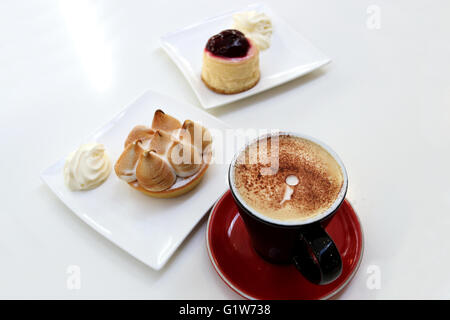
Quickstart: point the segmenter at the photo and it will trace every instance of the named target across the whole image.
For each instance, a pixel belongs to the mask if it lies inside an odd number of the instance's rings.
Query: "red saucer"
[[[339,210],[329,221],[325,229],[334,241],[342,257],[343,269],[341,276],[333,282],[327,285],[316,285],[305,279],[293,265],[276,265],[267,262],[258,255],[253,248],[243,221],[239,213],[230,191],[227,191],[218,201],[212,210],[207,224],[207,246],[210,259],[215,269],[224,282],[237,293],[248,299],[274,300],[281,299],[285,300],[298,299],[312,300],[317,299],[328,299],[335,295],[350,282],[359,266],[362,257],[363,247],[363,237],[360,223],[353,209],[346,199]]]

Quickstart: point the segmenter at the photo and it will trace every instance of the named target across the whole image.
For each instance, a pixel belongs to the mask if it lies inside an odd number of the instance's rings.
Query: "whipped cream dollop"
[[[108,177],[111,171],[111,163],[109,158],[105,151],[105,147],[101,144],[97,143],[89,143],[81,145],[76,151],[69,154],[69,155],[66,159],[64,170],[64,177],[66,185],[72,190],[87,190],[95,188],[104,182]]]
[[[264,50],[270,47],[271,42],[272,28],[272,23],[269,17],[265,14],[261,12],[251,11],[244,12],[240,12],[233,15],[233,23],[232,28],[238,30],[242,32],[253,41],[260,50]]]

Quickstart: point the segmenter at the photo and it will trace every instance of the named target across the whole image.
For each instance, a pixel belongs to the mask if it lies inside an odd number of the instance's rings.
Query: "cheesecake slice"
[[[260,78],[259,59],[259,51],[256,45],[241,32],[233,29],[223,31],[209,39],[205,47],[203,55],[203,63],[201,77],[206,86],[217,93],[226,94],[233,94],[245,91],[255,86],[258,82]]]

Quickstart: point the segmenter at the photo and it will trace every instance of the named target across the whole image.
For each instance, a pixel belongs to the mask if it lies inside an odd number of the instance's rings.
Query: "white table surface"
[[[163,269],[156,272],[115,246],[81,221],[40,181],[39,173],[115,114],[145,89],[151,89],[200,107],[195,95],[177,68],[159,46],[158,40],[161,35],[200,20],[254,2],[197,0],[185,1],[110,0],[98,1],[34,1],[2,0],[0,4],[0,121],[1,143],[0,298],[240,299],[220,279],[209,262],[205,245],[206,218],[201,221]],[[207,111],[236,128],[277,128],[305,133],[324,141],[336,150],[346,165],[349,176],[348,198],[355,207],[363,225],[365,240],[365,252],[359,271],[339,299],[450,298],[450,239],[448,235],[450,224],[450,44],[448,40],[450,3],[444,0],[302,1],[266,1],[278,14],[332,58],[333,62],[319,71],[248,99]],[[80,266],[81,288],[69,291],[67,269],[72,265]],[[373,287],[373,270],[379,271],[379,286]],[[380,20],[378,30],[371,22],[378,9]]]

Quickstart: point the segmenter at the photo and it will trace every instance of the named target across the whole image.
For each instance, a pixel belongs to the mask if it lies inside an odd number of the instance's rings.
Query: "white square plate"
[[[182,72],[192,87],[200,102],[204,108],[211,108],[230,103],[258,93],[282,84],[293,79],[306,74],[330,62],[329,58],[280,18],[265,4],[255,4],[247,7],[214,17],[161,37],[161,46]],[[260,63],[261,77],[256,86],[242,93],[226,95],[216,93],[207,88],[201,80],[202,54],[207,41],[211,36],[231,27],[232,23],[232,15],[237,12],[251,10],[267,14],[272,20],[273,30],[271,46],[266,50],[260,52]]]
[[[164,266],[167,261],[191,230],[227,188],[226,179],[227,168],[226,164],[211,163],[202,181],[195,189],[180,197],[169,199],[158,199],[149,197],[135,190],[119,179],[113,170],[107,180],[97,188],[89,191],[73,192],[64,185],[63,169],[65,161],[64,156],[42,172],[41,178],[62,201],[81,219],[101,234],[142,262],[157,270]],[[200,109],[153,92],[147,91],[101,128],[95,132],[82,143],[94,141],[104,144],[113,165],[122,152],[125,139],[132,128],[139,124],[150,125],[155,111],[158,108],[182,121],[189,119],[200,123],[210,129],[211,133],[224,132],[229,126]],[[220,142],[217,145],[213,139],[215,149]]]

